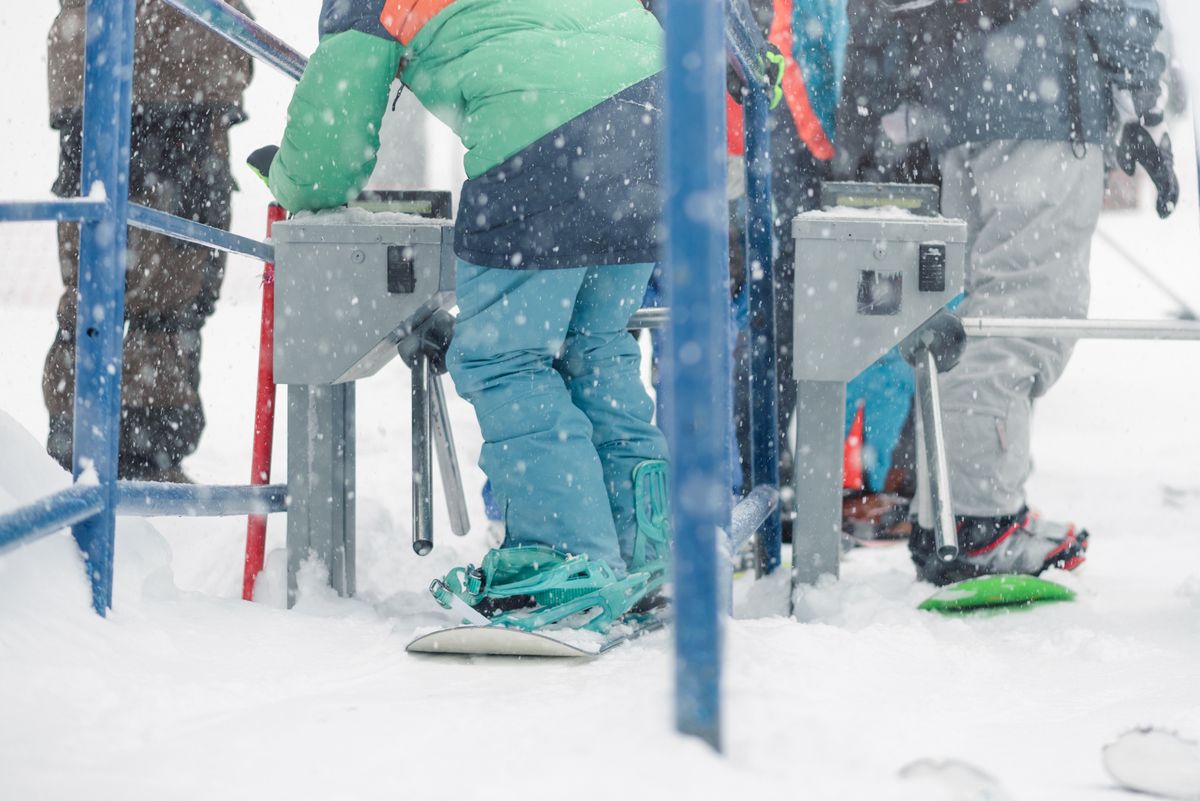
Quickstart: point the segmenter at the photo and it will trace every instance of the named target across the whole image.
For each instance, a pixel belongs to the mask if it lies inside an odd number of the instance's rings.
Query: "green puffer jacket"
[[[292,211],[338,206],[357,196],[374,169],[381,121],[388,107],[390,83],[397,74],[429,111],[445,122],[461,139],[467,150],[465,166],[468,177],[476,177],[570,120],[662,68],[662,31],[656,19],[635,0],[456,0],[430,19],[405,47],[380,24],[380,12],[396,0],[325,0],[322,16],[322,38],[292,98],[282,146],[270,170],[270,188],[280,203]]]

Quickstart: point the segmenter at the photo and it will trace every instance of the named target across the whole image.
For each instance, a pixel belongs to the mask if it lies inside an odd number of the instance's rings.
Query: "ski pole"
[[[274,263],[267,262],[264,266],[261,321],[260,326],[260,348],[258,366],[250,484],[263,485],[269,484],[273,441],[274,411],[276,390],[273,375],[274,285]],[[266,515],[250,515],[248,519],[245,552],[243,584],[243,600],[253,601],[254,583],[263,566],[267,520]],[[267,207],[267,237],[271,238],[272,223],[285,220],[288,212],[281,206],[273,203]]]

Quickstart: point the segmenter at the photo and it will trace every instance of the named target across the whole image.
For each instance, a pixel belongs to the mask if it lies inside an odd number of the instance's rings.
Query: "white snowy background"
[[[440,620],[424,591],[431,576],[483,554],[479,434],[469,407],[454,397],[452,412],[476,531],[454,539],[438,507],[438,546],[431,557],[417,558],[409,547],[408,374],[398,362],[359,387],[359,597],[338,600],[310,576],[297,609],[281,608],[283,517],[271,518],[268,565],[255,605],[239,600],[245,519],[121,520],[114,607],[106,621],[93,615],[80,558],[66,531],[0,556],[0,799],[380,799],[476,796],[500,799],[631,798],[983,799],[898,775],[902,766],[921,758],[962,758],[996,777],[1013,800],[1116,798],[1100,766],[1100,747],[1126,728],[1149,722],[1200,735],[1200,344],[1084,342],[1063,380],[1038,408],[1031,500],[1050,517],[1077,519],[1093,532],[1089,562],[1075,575],[1056,577],[1080,592],[1078,602],[1021,614],[946,620],[913,609],[930,588],[916,584],[904,548],[861,550],[845,559],[841,583],[804,594],[795,620],[783,616],[783,584],[739,588],[738,616],[726,628],[724,756],[673,732],[672,646],[669,632],[652,635],[590,663],[430,660],[404,654],[412,631]],[[40,393],[41,363],[52,337],[59,284],[52,224],[0,225],[0,512],[30,501],[69,481],[41,450],[47,426]],[[203,393],[210,425],[188,471],[201,482],[244,483],[248,477],[261,265],[231,257],[222,300],[204,335]],[[47,126],[44,37],[58,4],[9,2],[0,11],[0,198],[46,197],[55,172],[57,139]],[[1105,215],[1100,230],[1129,249],[1195,306],[1200,306],[1200,235],[1191,126],[1174,128],[1184,200],[1172,220],[1160,223],[1149,210]],[[1163,318],[1175,307],[1099,237],[1093,250],[1093,317]],[[251,120],[233,132],[234,163],[280,134],[292,82],[261,63],[246,101]],[[314,47],[317,0],[254,0],[258,19],[306,53]],[[244,172],[234,204],[234,231],[261,237],[267,191]],[[457,189],[458,147],[431,124],[429,186]],[[1181,0],[1173,5],[1182,57],[1199,43],[1195,3]]]

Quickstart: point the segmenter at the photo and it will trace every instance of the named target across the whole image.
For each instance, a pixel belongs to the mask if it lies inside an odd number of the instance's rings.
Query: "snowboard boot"
[[[957,525],[960,553],[956,559],[946,562],[937,557],[934,532],[914,522],[909,544],[910,553],[920,579],[940,586],[984,575],[1001,574],[1022,574],[1036,576],[1051,566],[1072,571],[1085,560],[1089,534],[1073,525],[1046,521],[1026,508],[1016,515],[997,517],[957,517]]]
[[[634,573],[619,579],[608,564],[581,555],[573,556],[546,546],[527,545],[489,550],[479,568],[472,565],[452,569],[445,577],[432,583],[429,591],[443,608],[451,610],[463,602],[486,619],[489,625],[507,626],[533,631],[557,624],[604,633],[646,595],[651,576],[646,573]]]

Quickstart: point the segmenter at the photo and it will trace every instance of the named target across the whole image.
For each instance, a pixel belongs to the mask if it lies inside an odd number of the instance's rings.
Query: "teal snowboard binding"
[[[443,579],[434,580],[429,589],[441,607],[461,613],[466,624],[513,627],[531,632],[558,624],[603,634],[628,615],[644,618],[646,611],[662,604],[659,591],[669,578],[669,526],[666,463],[658,459],[640,463],[633,473],[636,532],[627,576],[619,579],[608,564],[580,555],[570,555],[547,546],[528,545],[490,550],[479,567],[472,565],[452,569]]]
[[[487,625],[508,626],[533,631],[566,621],[571,627],[603,633],[645,595],[649,580],[648,574],[635,573],[619,580],[607,563],[589,560],[585,555],[573,556],[546,546],[528,545],[489,550],[479,568],[472,565],[452,569],[443,580],[434,580],[429,591],[443,608],[455,609],[461,601],[485,618]]]
[[[649,576],[647,591],[648,602],[660,597],[659,589],[669,580],[670,571],[669,487],[667,477],[667,462],[660,460],[649,460],[639,464],[633,471],[636,529],[633,551],[628,564],[630,573],[643,573]]]

